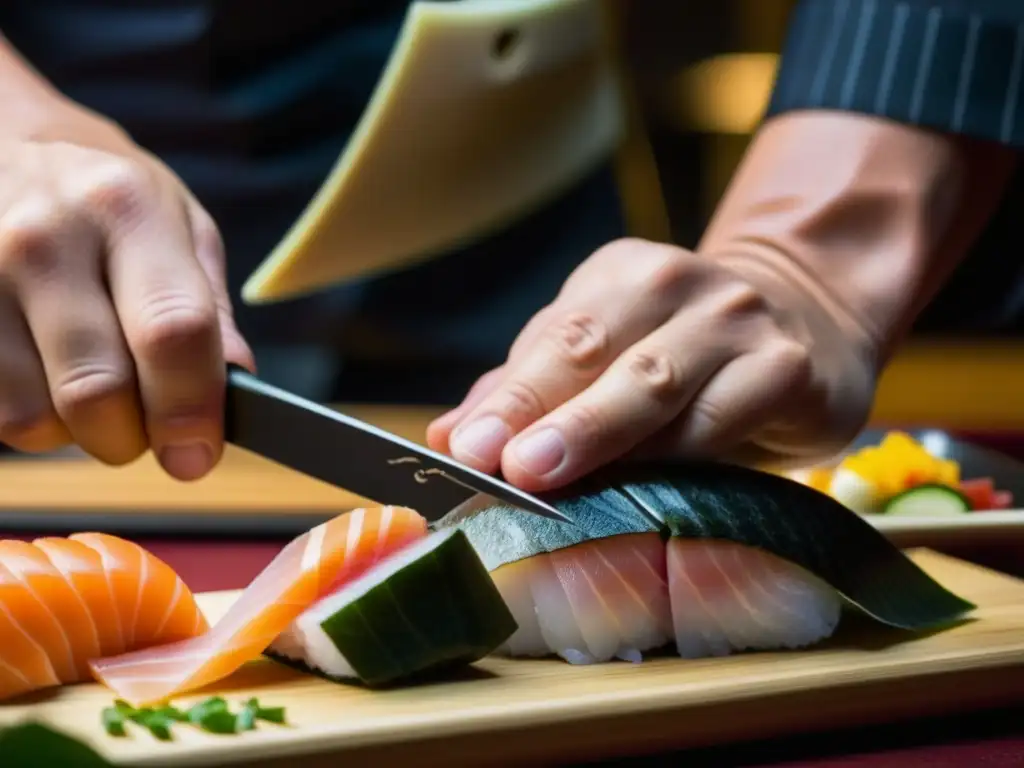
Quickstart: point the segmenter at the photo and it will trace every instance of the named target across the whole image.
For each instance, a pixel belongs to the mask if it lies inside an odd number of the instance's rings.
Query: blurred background
[[[789,16],[796,0],[714,0],[710,2],[620,0],[625,12],[621,39],[654,157],[673,241],[687,246],[696,244],[762,117],[770,95]],[[49,531],[93,527],[162,536],[271,536],[304,529],[307,512],[312,515],[345,508],[351,497],[264,461],[230,450],[220,470],[199,483],[180,485],[167,478],[148,455],[129,471],[99,468],[88,462],[70,462],[0,461],[0,529],[42,530],[42,510],[52,511]],[[882,379],[871,419],[871,427],[938,430],[1024,459],[1024,337],[1019,333],[1000,336],[939,334],[912,338],[891,362]],[[331,403],[345,411],[412,440],[422,440],[427,422],[441,411],[411,404],[404,382],[397,382],[407,393],[380,404]],[[226,588],[256,569],[264,554],[221,568],[234,574],[222,581],[203,580],[204,588]],[[167,554],[178,567],[199,569],[214,558],[198,549]],[[986,466],[971,473],[995,476],[1000,488],[1010,488],[1021,477],[1020,464],[1003,470]],[[997,255],[1019,260],[1012,242]],[[358,86],[371,90],[376,74]],[[1003,536],[1003,530],[994,528],[992,538]],[[1010,558],[1020,565],[1019,549]],[[0,1],[0,19],[8,6]],[[81,510],[92,517],[73,518]],[[946,315],[956,321],[956,307]],[[1024,484],[1014,496],[1024,498]]]
[[[709,3],[619,0],[623,51],[645,125],[669,219],[667,234],[658,204],[638,206],[640,213],[657,219],[656,228],[678,244],[694,246],[743,155],[767,105],[794,0],[717,0]],[[891,363],[882,380],[872,420],[873,426],[928,427],[985,435],[986,439],[1019,442],[1024,431],[1024,345],[1021,332],[993,336],[949,332],[914,337]],[[238,232],[253,230],[267,242],[281,234],[274,228],[289,225],[292,213],[283,206],[281,223],[269,217],[250,227],[251,209],[228,202],[214,213],[244,216],[247,224]],[[362,108],[361,91],[370,92],[376,80],[375,70],[357,79],[357,96],[344,92],[342,102],[350,98]],[[1003,263],[1020,263],[1014,256],[1024,243],[999,242],[995,257]],[[274,17],[264,2],[255,6],[253,40],[261,40],[258,27]],[[941,318],[950,329],[961,320],[955,304],[938,308]],[[297,363],[285,354],[283,364],[291,368],[317,367],[306,355]],[[299,324],[305,327],[332,327],[313,312]],[[381,394],[389,405],[409,396],[402,381],[397,395]],[[24,22],[18,28],[29,41],[34,27]],[[230,35],[223,44],[228,53],[239,45]],[[8,6],[0,2],[0,20],[8,18]],[[162,141],[163,124],[149,136]],[[389,22],[381,27],[388,35],[398,31]],[[413,284],[410,293],[423,294],[423,285]],[[79,83],[73,75],[65,73],[69,84]],[[972,291],[970,280],[957,282]],[[219,73],[224,82],[233,82],[232,77]],[[243,123],[240,142],[247,141]],[[50,38],[39,37],[37,47]]]
[[[762,115],[769,98],[793,0],[720,0],[710,3],[680,3],[640,0],[630,3],[625,20],[626,50],[649,129],[676,242],[693,243],[700,235]]]

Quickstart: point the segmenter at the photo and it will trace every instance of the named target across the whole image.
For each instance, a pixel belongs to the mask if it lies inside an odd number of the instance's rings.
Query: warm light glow
[[[779,59],[778,55],[770,53],[742,53],[722,55],[702,61],[680,72],[669,85],[669,108],[676,122],[684,129],[721,134],[749,134],[757,127],[769,100]]]

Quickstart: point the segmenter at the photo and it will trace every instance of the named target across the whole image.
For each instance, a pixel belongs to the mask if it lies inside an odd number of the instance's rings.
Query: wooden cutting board
[[[923,549],[909,554],[939,581],[980,606],[972,620],[942,632],[907,641],[903,635],[852,621],[828,643],[805,652],[747,654],[699,661],[665,658],[633,665],[622,662],[578,668],[556,660],[486,660],[458,680],[377,693],[323,681],[267,661],[254,662],[215,688],[232,702],[254,695],[266,706],[286,706],[290,726],[267,726],[239,736],[212,736],[181,726],[173,743],[159,742],[138,729],[123,740],[105,735],[99,723],[100,710],[111,703],[110,692],[94,684],[69,687],[28,704],[0,706],[0,724],[35,716],[90,742],[115,764],[157,766],[239,765],[261,767],[361,765],[372,759],[387,765],[443,766],[549,762],[701,745],[1001,705],[1024,699],[1024,582]],[[207,593],[199,598],[211,619],[217,618],[238,592]],[[181,705],[202,697],[186,697]]]

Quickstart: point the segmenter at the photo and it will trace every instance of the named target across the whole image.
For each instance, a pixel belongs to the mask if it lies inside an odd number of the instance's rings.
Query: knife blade
[[[302,473],[350,491],[378,503],[410,507],[433,522],[478,493],[486,494],[513,506],[563,522],[571,522],[552,505],[505,482],[379,428],[268,384],[245,370],[233,366],[228,369],[225,409],[225,441]]]

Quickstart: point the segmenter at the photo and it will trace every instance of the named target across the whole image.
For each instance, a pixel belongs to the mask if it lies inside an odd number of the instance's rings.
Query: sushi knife
[[[228,367],[225,409],[225,441],[293,469],[380,503],[411,507],[433,523],[479,492],[511,505],[562,522],[571,522],[552,505],[505,482],[362,421],[340,413],[266,383],[240,367]]]

